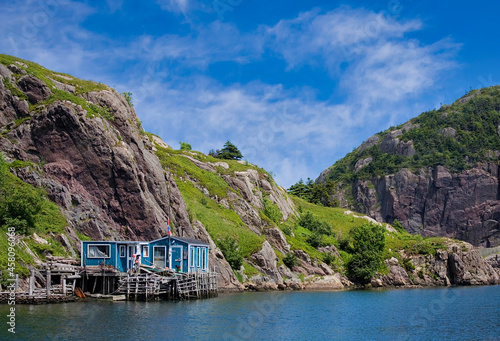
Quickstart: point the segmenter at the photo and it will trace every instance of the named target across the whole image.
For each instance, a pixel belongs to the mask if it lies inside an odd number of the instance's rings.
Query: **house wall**
[[[93,266],[98,266],[104,261],[106,265],[112,265],[116,267],[116,255],[117,257],[116,242],[96,241],[86,241],[82,243],[82,265]],[[109,257],[105,258],[104,257],[98,258],[89,258],[88,255],[89,245],[108,245],[109,247],[110,253]]]
[[[106,265],[112,265],[122,272],[126,272],[133,263],[132,253],[136,253],[138,245],[141,258],[140,257],[141,264],[152,266],[154,263],[154,255],[155,247],[163,248],[165,255],[168,261],[168,238],[163,238],[158,240],[150,242],[133,242],[97,241],[88,241],[82,242],[82,265],[97,266],[104,261]],[[208,272],[209,246],[200,244],[191,244],[179,239],[172,237],[170,242],[171,258],[165,266],[174,269],[176,264],[181,267],[181,272]],[[88,250],[89,245],[109,245],[109,257],[91,258],[88,257]],[[122,246],[124,249],[124,253],[120,253]],[[128,250],[131,246],[133,250]],[[144,247],[147,247],[147,253],[146,251]],[[205,251],[205,257],[202,256]]]

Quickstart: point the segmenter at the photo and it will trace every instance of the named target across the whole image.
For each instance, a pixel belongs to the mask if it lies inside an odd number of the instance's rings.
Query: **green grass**
[[[224,208],[215,201],[206,197],[201,191],[194,187],[193,183],[176,180],[178,186],[193,218],[197,220],[201,221],[216,244],[221,240],[228,236],[234,237],[238,242],[241,253],[243,257],[248,257],[261,249],[264,238],[253,233],[233,210]]]
[[[77,231],[75,231],[77,236],[80,239],[78,240],[85,241],[89,241],[93,240],[89,237]]]
[[[10,81],[8,78],[3,78],[3,83],[5,87],[9,90],[13,96],[17,96],[18,98],[22,100],[26,100],[28,99],[27,95],[23,93],[20,89],[16,88]]]
[[[81,106],[86,110],[89,117],[95,117],[100,116],[108,120],[113,120],[114,118],[109,112],[108,108],[89,103],[79,95],[93,91],[109,90],[110,88],[103,84],[91,81],[78,79],[66,74],[55,72],[47,69],[35,63],[27,61],[14,57],[8,55],[0,54],[0,63],[7,65],[14,64],[23,70],[25,68],[13,62],[17,61],[25,64],[29,67],[26,70],[27,74],[32,75],[41,80],[47,85],[52,93],[49,98],[41,102],[30,105],[30,111],[39,111],[43,106],[47,106],[57,101],[62,101],[66,100]],[[11,84],[9,80],[4,78],[4,85],[16,96],[23,99],[27,99],[27,97],[22,91]],[[56,88],[52,79],[75,87],[75,93],[70,93]],[[15,78],[20,78],[22,75],[16,73]]]
[[[352,215],[348,215],[344,214],[345,210],[340,208],[326,207],[310,203],[300,198],[294,196],[290,196],[298,209],[304,213],[308,211],[324,220],[329,223],[332,227],[338,238],[342,237],[347,235],[351,228],[357,226],[366,222],[365,219],[353,217]]]
[[[195,179],[204,187],[209,191],[210,195],[216,195],[220,198],[226,198],[229,190],[231,190],[228,184],[217,174],[199,168],[191,161],[185,157],[178,154],[183,154],[168,149],[157,146],[157,150],[156,155],[158,156],[163,167],[171,171],[177,178],[185,178],[186,174],[191,178]]]
[[[255,275],[258,275],[259,273],[259,271],[254,267],[250,264],[246,262],[243,262],[244,272],[245,275],[249,278]]]
[[[441,250],[446,249],[446,238],[436,237],[429,237],[425,238],[419,235],[413,235],[406,232],[386,232],[386,240],[385,257],[389,258],[393,256],[401,261],[401,256],[394,251],[401,250],[408,254],[415,255],[421,254],[424,255],[428,254],[435,255],[437,250]],[[388,250],[392,250],[392,252]]]
[[[53,236],[62,233],[67,223],[58,206],[49,200],[45,191],[24,182],[13,174],[9,172],[9,168],[30,167],[36,168],[34,164],[17,160],[9,164],[4,161],[0,154],[0,271],[4,271],[7,267],[8,251],[7,238],[6,234],[8,227],[16,227],[16,233],[28,246],[34,252],[42,259],[48,253],[63,256],[68,254],[60,243],[54,240]],[[26,265],[34,265],[34,260],[20,243],[16,248],[16,273],[25,276],[29,274]],[[36,232],[40,236],[48,241],[50,245],[41,245],[34,242],[31,235]],[[1,280],[5,281],[7,277],[3,276]]]
[[[28,74],[35,76],[46,83],[49,88],[53,91],[55,86],[51,78],[62,83],[75,86],[75,94],[81,94],[93,91],[100,91],[110,89],[106,85],[86,80],[79,79],[67,74],[52,71],[45,68],[38,64],[8,55],[0,54],[0,63],[6,65],[14,64],[20,68],[26,70]],[[27,69],[15,63],[16,61],[28,65]]]

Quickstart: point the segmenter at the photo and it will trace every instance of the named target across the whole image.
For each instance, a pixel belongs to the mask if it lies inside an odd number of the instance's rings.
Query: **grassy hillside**
[[[0,270],[2,274],[0,281],[2,285],[6,284],[7,275],[6,270],[8,262],[8,228],[14,228],[18,241],[16,248],[16,267],[15,272],[25,276],[29,274],[27,266],[34,263],[34,259],[26,249],[26,246],[42,260],[47,254],[59,256],[66,256],[66,250],[53,238],[58,234],[63,233],[66,222],[57,205],[49,200],[46,193],[43,189],[38,189],[22,181],[10,172],[10,168],[30,167],[34,165],[18,161],[7,163],[0,152]],[[48,244],[38,244],[33,237],[34,233],[46,240]]]
[[[236,161],[222,160],[230,165],[228,170],[218,166],[216,173],[199,168],[188,157],[213,165],[221,160],[210,157],[198,152],[168,149],[157,146],[157,154],[163,166],[174,174],[175,180],[187,205],[191,221],[197,220],[202,222],[216,244],[222,249],[225,239],[229,237],[237,242],[239,252],[242,258],[249,259],[252,254],[260,250],[265,239],[265,235],[257,235],[246,225],[231,207],[227,208],[217,202],[214,198],[220,199],[226,198],[229,192],[241,195],[227,184],[221,175],[231,175],[238,171],[244,171],[250,168],[258,171],[261,178],[271,178],[264,170],[249,164],[242,164]],[[344,209],[330,207],[314,204],[295,196],[291,196],[293,202],[298,209],[299,215],[290,217],[287,221],[283,221],[281,215],[273,213],[278,207],[269,207],[269,201],[264,197],[264,209],[259,211],[260,217],[265,220],[268,228],[277,227],[281,229],[291,247],[291,254],[287,255],[275,250],[279,260],[278,264],[287,264],[293,257],[293,251],[303,250],[316,262],[325,262],[344,275],[348,275],[347,265],[354,255],[353,247],[354,243],[351,230],[367,224],[366,219],[346,213]],[[404,250],[407,254],[433,254],[437,249],[445,248],[445,238],[425,238],[408,234],[401,227],[391,232],[384,228],[385,244],[381,257],[386,260],[394,256],[403,263],[402,255],[396,251]],[[244,261],[245,275],[250,276],[257,273],[256,269]],[[331,245],[335,246],[340,256],[336,257],[328,250]],[[382,264],[378,270],[382,273],[388,269]],[[208,194],[203,192],[200,187],[207,188]]]

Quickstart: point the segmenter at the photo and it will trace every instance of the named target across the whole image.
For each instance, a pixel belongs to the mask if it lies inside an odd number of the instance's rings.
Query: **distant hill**
[[[492,246],[500,244],[500,212],[498,170],[500,151],[500,87],[496,86],[472,91],[450,105],[444,105],[440,109],[423,113],[405,123],[374,135],[357,148],[322,173],[316,181],[324,186],[324,195],[322,200],[336,203],[370,215],[380,221],[391,223],[396,219],[410,232],[430,236],[445,236],[458,238],[477,245]]]

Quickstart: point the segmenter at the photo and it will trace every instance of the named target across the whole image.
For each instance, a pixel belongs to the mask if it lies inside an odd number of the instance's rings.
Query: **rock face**
[[[441,236],[459,239],[470,243],[475,246],[490,247],[500,245],[500,194],[498,165],[490,163],[482,163],[471,169],[459,173],[451,174],[444,166],[437,166],[433,168],[422,168],[417,172],[412,172],[407,169],[402,169],[396,173],[371,180],[356,180],[353,184],[352,188],[339,185],[335,193],[331,195],[331,200],[337,200],[342,207],[352,207],[357,211],[368,215],[381,222],[392,223],[397,219],[410,233],[426,236]],[[351,190],[355,201],[350,203],[345,199],[350,195],[346,190]]]
[[[473,249],[472,245],[465,243],[459,244],[451,243],[446,251],[442,250],[438,250],[435,255],[402,255],[406,259],[404,264],[411,264],[410,267],[403,267],[395,257],[385,262],[389,269],[389,273],[377,279],[372,280],[372,286],[411,286],[415,285],[422,286],[476,285],[483,285],[500,284],[500,276],[498,271],[487,261],[480,255],[478,251]]]
[[[138,120],[135,111],[128,104],[123,96],[110,89],[82,94],[87,104],[108,110],[110,119],[92,115],[81,106],[68,101],[56,100],[30,111],[26,101],[14,95],[11,90],[4,86],[4,79],[27,96],[30,103],[37,103],[48,98],[52,92],[45,82],[31,75],[25,75],[17,79],[3,67],[0,71],[0,111],[0,121],[3,132],[0,138],[0,149],[8,158],[31,162],[37,166],[14,170],[17,176],[29,183],[46,189],[50,198],[60,206],[68,221],[67,233],[76,240],[75,231],[96,239],[136,239],[147,240],[162,237],[166,232],[166,221],[169,216],[175,227],[182,227],[177,234],[193,235],[184,202],[175,184],[164,171],[158,159],[152,150],[152,144],[136,124]]]
[[[391,223],[396,219],[411,233],[418,233],[424,236],[442,236],[460,239],[471,243],[476,246],[492,247],[500,244],[500,211],[498,169],[498,165],[485,163],[459,174],[450,174],[446,168],[439,166],[433,168],[421,169],[417,175],[404,168],[394,175],[390,175],[371,181],[357,181],[353,190],[357,204],[357,210],[371,216],[380,221]]]

